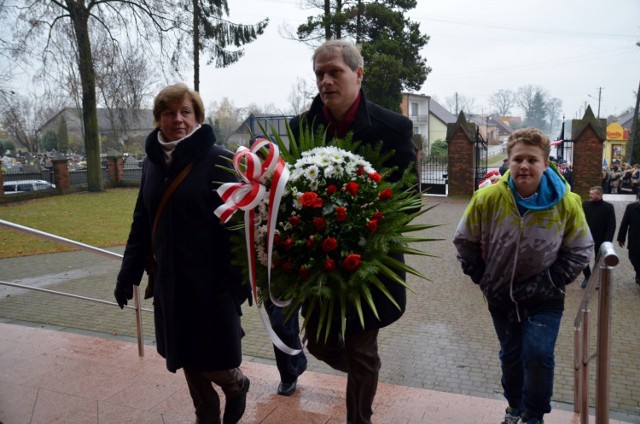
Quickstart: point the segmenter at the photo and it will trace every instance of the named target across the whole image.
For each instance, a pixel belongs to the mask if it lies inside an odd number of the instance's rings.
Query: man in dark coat
[[[504,159],[503,160],[503,164],[500,166],[499,171],[500,175],[504,175],[504,174],[509,168],[509,160],[510,159],[506,158]]]
[[[385,167],[397,167],[398,171],[391,177],[397,180],[405,169],[413,168],[416,161],[414,145],[412,141],[412,123],[408,118],[368,101],[361,87],[363,75],[363,59],[358,48],[350,42],[343,40],[329,40],[315,50],[313,57],[313,67],[319,92],[308,111],[292,119],[290,124],[294,136],[300,134],[301,128],[326,128],[328,142],[335,137],[344,137],[350,132],[354,140],[369,144],[375,144],[382,140],[382,152],[395,151],[394,155],[385,163]],[[332,367],[348,374],[347,391],[347,422],[353,424],[371,424],[372,406],[376,391],[381,363],[377,347],[377,337],[379,329],[393,323],[402,316],[406,305],[406,290],[401,284],[380,277],[399,306],[395,306],[384,294],[375,288],[370,288],[379,316],[379,320],[369,308],[364,308],[364,329],[361,325],[354,308],[347,312],[346,331],[342,334],[339,320],[331,324],[331,333],[326,339],[316,340],[316,331],[318,324],[318,309],[306,322],[309,352]],[[402,255],[396,255],[396,259],[403,260]]]
[[[594,252],[596,256],[602,243],[606,241],[612,242],[615,234],[616,222],[615,211],[612,204],[603,200],[603,188],[599,186],[593,186],[589,192],[589,200],[585,200],[582,205],[585,215],[594,243]],[[581,287],[585,288],[591,275],[591,270],[588,264],[583,271],[584,277]]]
[[[628,256],[635,272],[635,282],[640,285],[640,201],[635,202],[627,205],[622,219],[617,239],[620,247],[624,247],[626,238],[628,232]]]
[[[154,119],[157,127],[146,139],[141,185],[133,214],[133,220],[114,294],[121,309],[132,296],[133,285],[139,285],[145,268],[145,257],[152,251],[155,257],[155,283],[152,291],[157,351],[166,361],[166,368],[172,372],[183,369],[199,423],[220,423],[220,401],[212,383],[219,385],[227,398],[222,424],[236,424],[244,413],[249,382],[239,368],[242,360],[240,306],[248,293],[248,285],[241,285],[241,271],[232,266],[232,252],[229,232],[213,212],[223,202],[215,191],[214,182],[235,181],[233,174],[220,169],[233,154],[215,144],[215,136],[210,125],[203,125],[204,109],[199,95],[182,83],[163,88],[154,100]],[[153,234],[154,221],[162,198],[168,187],[189,166],[193,166],[168,199]]]

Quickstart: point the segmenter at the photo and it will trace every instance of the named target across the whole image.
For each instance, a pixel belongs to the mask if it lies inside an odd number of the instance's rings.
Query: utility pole
[[[599,120],[600,116],[600,109],[601,101],[602,87],[598,87],[598,91],[599,93],[597,98],[598,102],[597,117]],[[595,97],[590,95],[589,95],[587,96],[595,99]],[[586,107],[585,108],[586,110]]]

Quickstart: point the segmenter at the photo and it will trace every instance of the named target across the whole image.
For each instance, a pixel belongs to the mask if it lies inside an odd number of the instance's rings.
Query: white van
[[[32,191],[54,189],[55,185],[48,182],[44,180],[18,180],[16,181],[7,181],[3,182],[4,193],[7,195],[12,194]]]

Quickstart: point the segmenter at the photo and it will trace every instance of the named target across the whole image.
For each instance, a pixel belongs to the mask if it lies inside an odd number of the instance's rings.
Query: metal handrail
[[[574,412],[580,413],[580,424],[588,424],[589,420],[589,362],[595,358],[597,362],[595,416],[597,424],[609,424],[610,360],[611,295],[611,285],[613,278],[613,269],[619,262],[619,258],[616,253],[611,242],[603,242],[597,255],[593,273],[588,280],[583,299],[574,321]],[[589,355],[589,304],[595,290],[599,291],[598,302],[597,349],[595,353]]]
[[[68,245],[93,253],[99,254],[113,259],[122,260],[122,255],[117,253],[72,240],[42,231],[0,219],[0,227],[3,227],[32,235],[52,241]],[[141,307],[140,295],[138,286],[133,285],[133,294],[134,306],[125,305],[126,309],[134,309],[136,313],[136,324],[138,351],[139,356],[144,356],[143,330],[141,311],[153,312],[153,310]],[[117,305],[117,303],[53,290],[32,287],[14,283],[0,281],[0,284],[24,289],[38,291],[46,293],[58,295],[110,305]]]

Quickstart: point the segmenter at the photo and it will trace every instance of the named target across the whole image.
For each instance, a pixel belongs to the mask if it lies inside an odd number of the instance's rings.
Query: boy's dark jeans
[[[507,312],[490,306],[490,311],[501,348],[499,354],[502,370],[502,384],[504,391],[504,395],[511,407],[519,409],[526,419],[535,418],[542,419],[543,414],[551,411],[550,402],[553,390],[554,368],[554,351],[562,315],[562,310],[544,310],[530,315],[521,322],[509,322]]]

